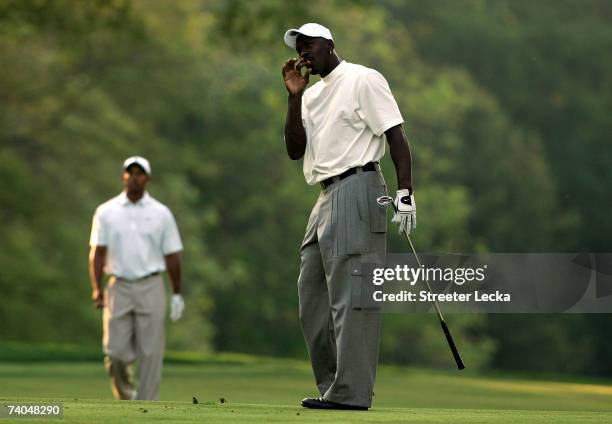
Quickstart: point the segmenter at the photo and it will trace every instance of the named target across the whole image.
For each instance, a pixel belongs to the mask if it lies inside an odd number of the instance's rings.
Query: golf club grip
[[[457,348],[454,342],[451,334],[449,330],[445,321],[444,320],[440,320],[441,325],[452,353],[457,365],[458,369],[461,370],[465,368],[465,366],[461,358]]]

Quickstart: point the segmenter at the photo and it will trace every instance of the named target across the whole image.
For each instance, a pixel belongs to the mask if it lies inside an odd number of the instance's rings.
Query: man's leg
[[[137,282],[133,284],[136,306],[136,343],[139,362],[139,379],[137,399],[142,400],[158,400],[165,343],[165,317],[166,307],[164,283],[161,276],[157,275]]]
[[[335,341],[326,280],[318,243],[314,242],[303,247],[301,251],[301,259],[300,274],[298,279],[299,309],[300,322],[309,353],[317,386],[322,396],[329,389],[335,377],[336,369],[336,358]]]
[[[106,356],[104,360],[105,367],[111,379],[111,386],[114,397],[120,400],[130,400],[135,399],[136,395],[133,384],[131,366],[135,359],[134,336],[134,318],[129,290],[129,283],[112,277],[105,293],[105,306],[103,312],[103,349]]]
[[[111,378],[111,389],[114,397],[118,400],[132,400],[136,399],[136,391],[133,384],[132,362],[125,362],[105,355],[104,361],[104,365],[107,372]]]
[[[361,263],[377,263],[384,260],[385,248],[385,218],[386,214],[384,208],[376,208],[376,196],[385,194],[384,181],[379,173],[368,172],[355,174],[333,188],[331,208],[322,208],[319,244],[325,267],[336,340],[337,366],[335,380],[324,396],[327,401],[370,408],[377,365],[380,328],[380,312],[367,296],[371,288],[362,275]]]
[[[323,397],[327,400],[342,404],[366,407],[371,407],[373,388],[376,374],[380,328],[380,310],[364,309],[356,303],[366,299],[361,299],[362,275],[351,275],[351,271],[360,265],[362,255],[352,255],[344,258],[334,258],[331,262],[331,268],[328,279],[337,353],[337,370],[334,381]]]

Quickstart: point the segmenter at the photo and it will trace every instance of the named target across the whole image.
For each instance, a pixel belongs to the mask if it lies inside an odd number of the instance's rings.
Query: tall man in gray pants
[[[398,211],[393,220],[400,225],[400,231],[409,232],[415,225],[416,212],[412,191],[410,150],[402,126],[403,120],[385,78],[375,70],[341,60],[335,52],[333,39],[329,30],[318,24],[310,23],[286,32],[284,39],[286,44],[298,52],[300,59],[290,59],[283,66],[282,73],[288,93],[288,108],[285,126],[285,143],[289,157],[293,160],[304,158],[303,171],[308,184],[321,184],[322,191],[311,213],[301,248],[301,264],[298,282],[300,321],[310,356],[316,382],[321,398],[305,398],[301,405],[308,408],[367,410],[371,405],[377,364],[380,326],[380,308],[372,305],[366,279],[362,280],[361,262],[383,262],[385,253],[386,209],[376,204],[376,198],[386,194],[386,185],[378,163],[384,154],[386,137],[397,174],[398,189],[395,204]],[[310,74],[321,75],[321,80],[306,90]]]

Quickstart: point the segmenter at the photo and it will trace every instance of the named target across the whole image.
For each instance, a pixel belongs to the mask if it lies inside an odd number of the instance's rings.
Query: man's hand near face
[[[295,65],[298,63],[297,59],[293,58],[286,61],[282,68],[282,74],[286,88],[289,94],[287,115],[285,125],[285,141],[288,154],[293,161],[303,157],[306,145],[306,134],[302,123],[301,110],[302,96],[309,82],[309,70],[306,71],[305,75],[301,74],[300,69]]]
[[[291,96],[301,96],[308,84],[310,72],[307,67],[304,75],[302,75],[301,68],[306,66],[304,62],[299,62],[294,58],[290,58],[284,65],[282,69],[282,73],[286,88]],[[295,66],[299,64],[299,66]]]

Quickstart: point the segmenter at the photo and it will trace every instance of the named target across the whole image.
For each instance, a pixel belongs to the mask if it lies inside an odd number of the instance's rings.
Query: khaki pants
[[[367,296],[372,292],[367,280],[362,278],[361,263],[383,263],[385,252],[386,209],[376,203],[376,198],[386,194],[386,187],[381,172],[360,172],[336,183],[322,191],[310,216],[301,251],[301,264],[298,285],[301,326],[308,349],[317,386],[322,396],[329,401],[351,405],[370,407],[377,367],[380,324],[380,309]]]
[[[112,390],[116,399],[158,400],[159,396],[159,389],[165,342],[165,312],[166,305],[164,283],[160,274],[140,280],[131,281],[112,277],[105,291],[105,305],[103,313],[103,347],[105,355],[105,366],[111,378]],[[139,381],[138,390],[135,389],[132,377],[131,366],[137,359],[139,363]]]

